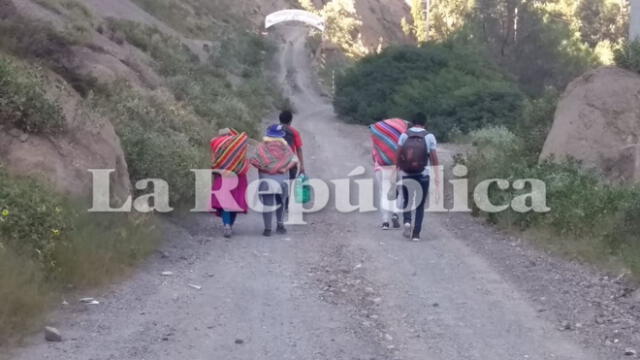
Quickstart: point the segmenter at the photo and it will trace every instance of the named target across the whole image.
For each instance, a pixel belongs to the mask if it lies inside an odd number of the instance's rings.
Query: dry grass
[[[0,267],[0,345],[10,337],[15,337],[39,323],[49,304],[70,286],[74,289],[98,286],[108,283],[124,274],[156,248],[159,237],[155,230],[153,220],[146,216],[126,214],[95,214],[87,212],[88,203],[75,203],[31,179],[11,177],[0,166]]]
[[[10,249],[3,247],[0,252],[0,345],[6,342],[9,337],[28,329],[40,321],[52,298],[50,290],[37,264],[30,259],[19,256]]]
[[[47,9],[65,18],[66,22],[65,26],[61,33],[71,41],[75,42],[84,43],[88,42],[92,34],[95,27],[96,21],[90,9],[82,2],[78,0],[33,0],[37,3]]]

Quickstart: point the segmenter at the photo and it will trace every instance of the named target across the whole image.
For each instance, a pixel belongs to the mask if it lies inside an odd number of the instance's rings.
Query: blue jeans
[[[236,212],[231,212],[223,210],[222,212],[222,216],[223,224],[226,226],[233,226],[236,220],[237,214]]]
[[[426,201],[429,190],[430,178],[421,174],[414,175],[407,175],[403,176],[402,192],[403,196],[402,207],[404,211],[403,216],[404,223],[412,223],[412,212],[410,209],[414,203],[417,203],[418,205],[415,211],[415,223],[413,233],[413,237],[419,237],[422,229],[422,224],[424,220]],[[405,184],[404,180],[410,180],[410,182]],[[419,184],[419,188],[415,186]]]

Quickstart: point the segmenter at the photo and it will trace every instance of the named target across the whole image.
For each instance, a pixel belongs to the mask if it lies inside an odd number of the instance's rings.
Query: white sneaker
[[[389,227],[389,223],[386,222],[382,224],[381,227],[382,230],[389,230],[390,226]]]
[[[410,238],[411,236],[412,227],[411,223],[405,223],[404,226],[403,236],[406,238]]]

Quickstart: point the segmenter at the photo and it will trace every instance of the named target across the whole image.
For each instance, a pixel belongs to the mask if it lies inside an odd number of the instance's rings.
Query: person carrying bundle
[[[382,217],[382,230],[389,230],[391,221],[394,229],[400,229],[399,216],[394,213],[395,206],[392,198],[397,197],[396,185],[398,178],[398,173],[396,169],[397,161],[398,143],[399,139],[407,130],[407,125],[404,120],[396,118],[380,121],[370,126],[372,145],[372,156],[374,164],[374,170],[376,182],[379,193],[379,207]]]
[[[212,168],[214,172],[211,205],[217,216],[221,217],[224,225],[224,237],[228,238],[232,236],[235,223],[238,214],[247,214],[248,206],[246,199],[246,193],[248,186],[247,174],[249,169],[247,159],[249,135],[227,128],[219,131],[219,136],[211,140]]]
[[[267,237],[272,236],[273,215],[276,214],[276,232],[279,234],[286,234],[286,230],[284,224],[284,213],[289,191],[289,171],[298,165],[298,159],[286,141],[284,126],[280,124],[276,124],[268,127],[263,142],[259,144],[255,155],[250,159],[250,163],[257,168],[261,182],[258,190],[262,203],[265,207],[263,214],[264,225],[265,229],[263,235]]]

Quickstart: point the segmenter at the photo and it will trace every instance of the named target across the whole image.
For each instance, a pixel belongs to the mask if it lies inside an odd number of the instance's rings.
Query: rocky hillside
[[[42,91],[63,122],[57,131],[41,131],[20,125],[38,107],[33,103],[15,104],[17,108],[28,106],[15,120],[2,119],[3,132],[0,136],[0,159],[11,173],[37,176],[52,183],[61,191],[77,195],[89,194],[91,178],[87,168],[111,168],[117,170],[112,178],[117,195],[122,198],[131,190],[130,178],[165,177],[158,169],[180,173],[183,166],[206,166],[206,144],[212,133],[221,126],[231,126],[254,133],[260,118],[282,99],[270,89],[263,65],[272,46],[260,34],[264,16],[274,11],[299,6],[295,0],[189,1],[158,0],[3,0],[0,12],[2,19],[2,64],[17,86],[31,78],[32,91]],[[385,43],[403,41],[400,20],[409,13],[404,1],[361,0],[355,3],[362,22],[363,41],[373,50],[381,41]],[[175,179],[179,185],[182,174]]]

